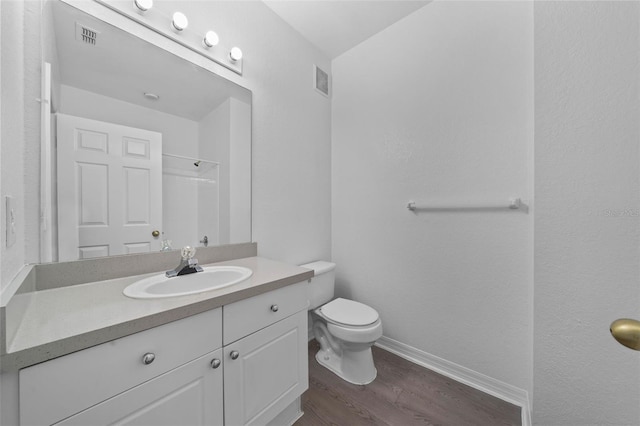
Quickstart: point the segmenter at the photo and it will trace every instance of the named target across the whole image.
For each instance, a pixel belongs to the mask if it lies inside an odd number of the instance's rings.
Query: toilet
[[[362,303],[342,298],[332,300],[334,296],[335,274],[335,263],[324,261],[317,261],[300,266],[314,270],[315,276],[310,280],[309,287],[310,309],[313,325],[313,334],[321,347],[316,356],[316,360],[322,365],[343,379],[351,383],[361,385],[370,383],[376,378],[377,372],[373,362],[371,347],[382,335],[382,325],[378,312],[374,309]]]

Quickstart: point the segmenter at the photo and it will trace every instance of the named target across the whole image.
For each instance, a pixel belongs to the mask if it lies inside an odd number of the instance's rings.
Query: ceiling
[[[394,23],[429,3],[432,0],[263,0],[266,5],[331,59],[333,59]]]

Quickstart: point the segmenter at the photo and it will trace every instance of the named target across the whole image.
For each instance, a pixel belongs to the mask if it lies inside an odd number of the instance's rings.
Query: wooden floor
[[[449,425],[453,426],[474,425],[521,425],[521,408],[505,402],[417,365],[384,350],[373,346],[373,355],[378,374],[374,382],[368,385],[354,385],[342,380],[315,360],[315,354],[319,347],[314,339],[309,345],[309,388],[302,396],[304,415],[294,426],[339,425],[337,426],[380,425],[405,426],[412,425]]]

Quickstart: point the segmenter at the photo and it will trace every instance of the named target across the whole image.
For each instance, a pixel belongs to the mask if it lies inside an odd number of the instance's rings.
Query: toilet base
[[[357,351],[344,351],[342,356],[337,354],[330,348],[324,350],[320,348],[315,357],[319,364],[325,367],[344,380],[350,383],[358,385],[365,385],[374,381],[377,376],[377,371],[374,365],[370,346],[363,350]]]

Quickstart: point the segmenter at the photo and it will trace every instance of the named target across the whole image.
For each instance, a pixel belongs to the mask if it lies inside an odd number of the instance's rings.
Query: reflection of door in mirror
[[[159,237],[152,232],[162,228],[162,133],[66,115],[57,114],[58,183],[58,244],[59,260],[64,261],[121,254],[140,253],[160,250]]]

